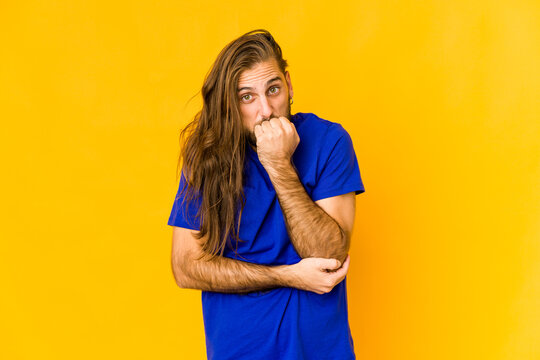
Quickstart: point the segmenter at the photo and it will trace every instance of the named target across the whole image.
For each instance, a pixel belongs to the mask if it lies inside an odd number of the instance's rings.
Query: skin
[[[208,261],[195,259],[201,254],[200,246],[193,230],[175,227],[173,233],[172,266],[176,282],[180,287],[214,291],[240,293],[282,286],[292,287],[321,294],[327,293],[345,277],[349,267],[350,258],[348,253],[355,212],[355,195],[351,193],[324,199],[314,202],[309,198],[290,159],[300,140],[293,123],[289,121],[290,117],[290,98],[294,95],[289,72],[281,73],[276,61],[272,59],[255,65],[241,74],[238,84],[238,95],[243,124],[251,145],[257,152],[260,162],[267,171],[276,191],[284,216],[291,241],[302,260],[296,264],[276,266],[259,265],[223,257],[217,257]]]
[[[300,140],[293,123],[289,121],[290,115],[290,106],[289,99],[294,95],[289,72],[282,74],[276,61],[272,59],[258,64],[242,73],[239,80],[240,109],[245,130],[255,137],[256,149],[260,161],[267,171],[276,191],[284,215],[291,240],[301,258],[314,257],[335,258],[343,262],[347,256],[354,219],[355,207],[355,199],[354,192],[314,202],[310,199],[299,179],[293,164],[291,158]],[[317,228],[317,232],[313,232],[313,228]]]
[[[246,70],[241,74],[238,85],[239,106],[245,131],[248,133],[248,138],[253,149],[256,150],[256,137],[254,131],[255,126],[269,119],[283,117],[290,118],[290,100],[293,96],[293,90],[289,72],[287,70],[284,75],[280,70],[275,59],[257,64],[253,68]]]

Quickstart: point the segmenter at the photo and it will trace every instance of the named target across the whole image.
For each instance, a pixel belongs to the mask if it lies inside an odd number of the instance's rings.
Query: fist
[[[293,123],[286,118],[282,116],[278,118],[272,118],[268,121],[264,121],[254,126],[254,133],[256,137],[257,154],[261,163],[265,167],[284,162],[289,162],[291,157],[299,143],[300,139]]]
[[[350,256],[348,255],[342,265],[337,259],[317,258],[305,258],[293,265],[291,265],[290,286],[303,290],[310,291],[320,294],[328,293],[338,284],[344,279],[348,271],[350,263]]]

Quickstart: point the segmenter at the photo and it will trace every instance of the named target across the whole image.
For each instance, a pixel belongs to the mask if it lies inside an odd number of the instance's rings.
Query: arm
[[[291,240],[297,252],[302,258],[311,257],[334,258],[343,262],[347,255],[350,245],[350,236],[354,219],[355,202],[354,193],[347,194],[313,202],[305,190],[298,177],[296,170],[290,161],[276,162],[269,164],[265,167],[274,186],[282,209]]]
[[[283,286],[288,287],[293,287],[322,294],[331,291],[334,286],[343,280],[348,270],[349,261],[344,262],[342,268],[340,262],[334,259],[320,259],[316,258],[304,259],[296,264],[290,265],[268,266],[250,263],[224,257],[218,256],[210,260],[199,259],[202,251],[197,239],[193,235],[195,231],[179,227],[174,227],[173,234],[173,242],[171,262],[173,273],[178,286],[182,288],[187,288],[230,293],[241,293]]]
[[[259,159],[265,168],[276,191],[284,216],[290,237],[294,247],[302,258],[313,257],[335,258],[341,261],[346,258],[350,245],[350,237],[354,220],[355,201],[354,192],[313,202],[306,192],[290,159],[300,140],[293,123],[284,117],[270,119],[254,126],[254,132],[257,138],[257,151]]]

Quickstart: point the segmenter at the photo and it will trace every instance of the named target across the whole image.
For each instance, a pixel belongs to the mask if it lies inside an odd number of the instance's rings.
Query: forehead
[[[279,68],[275,59],[270,60],[255,64],[252,68],[247,69],[243,71],[240,75],[238,83],[238,89],[245,87],[254,87],[258,85],[264,85],[267,81],[276,77],[282,78],[282,74]]]

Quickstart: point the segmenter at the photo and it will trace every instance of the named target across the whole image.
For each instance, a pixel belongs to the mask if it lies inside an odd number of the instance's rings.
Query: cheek
[[[278,95],[273,102],[273,106],[276,108],[281,110],[282,109],[286,108],[288,105],[288,97],[286,93],[282,92],[279,97]]]
[[[255,120],[253,119],[255,115],[254,114],[253,107],[251,107],[247,104],[244,104],[239,107],[243,122],[245,126],[249,127]]]
[[[239,107],[240,111],[243,116],[246,115],[248,115],[250,112],[250,108],[249,104],[241,104]]]

